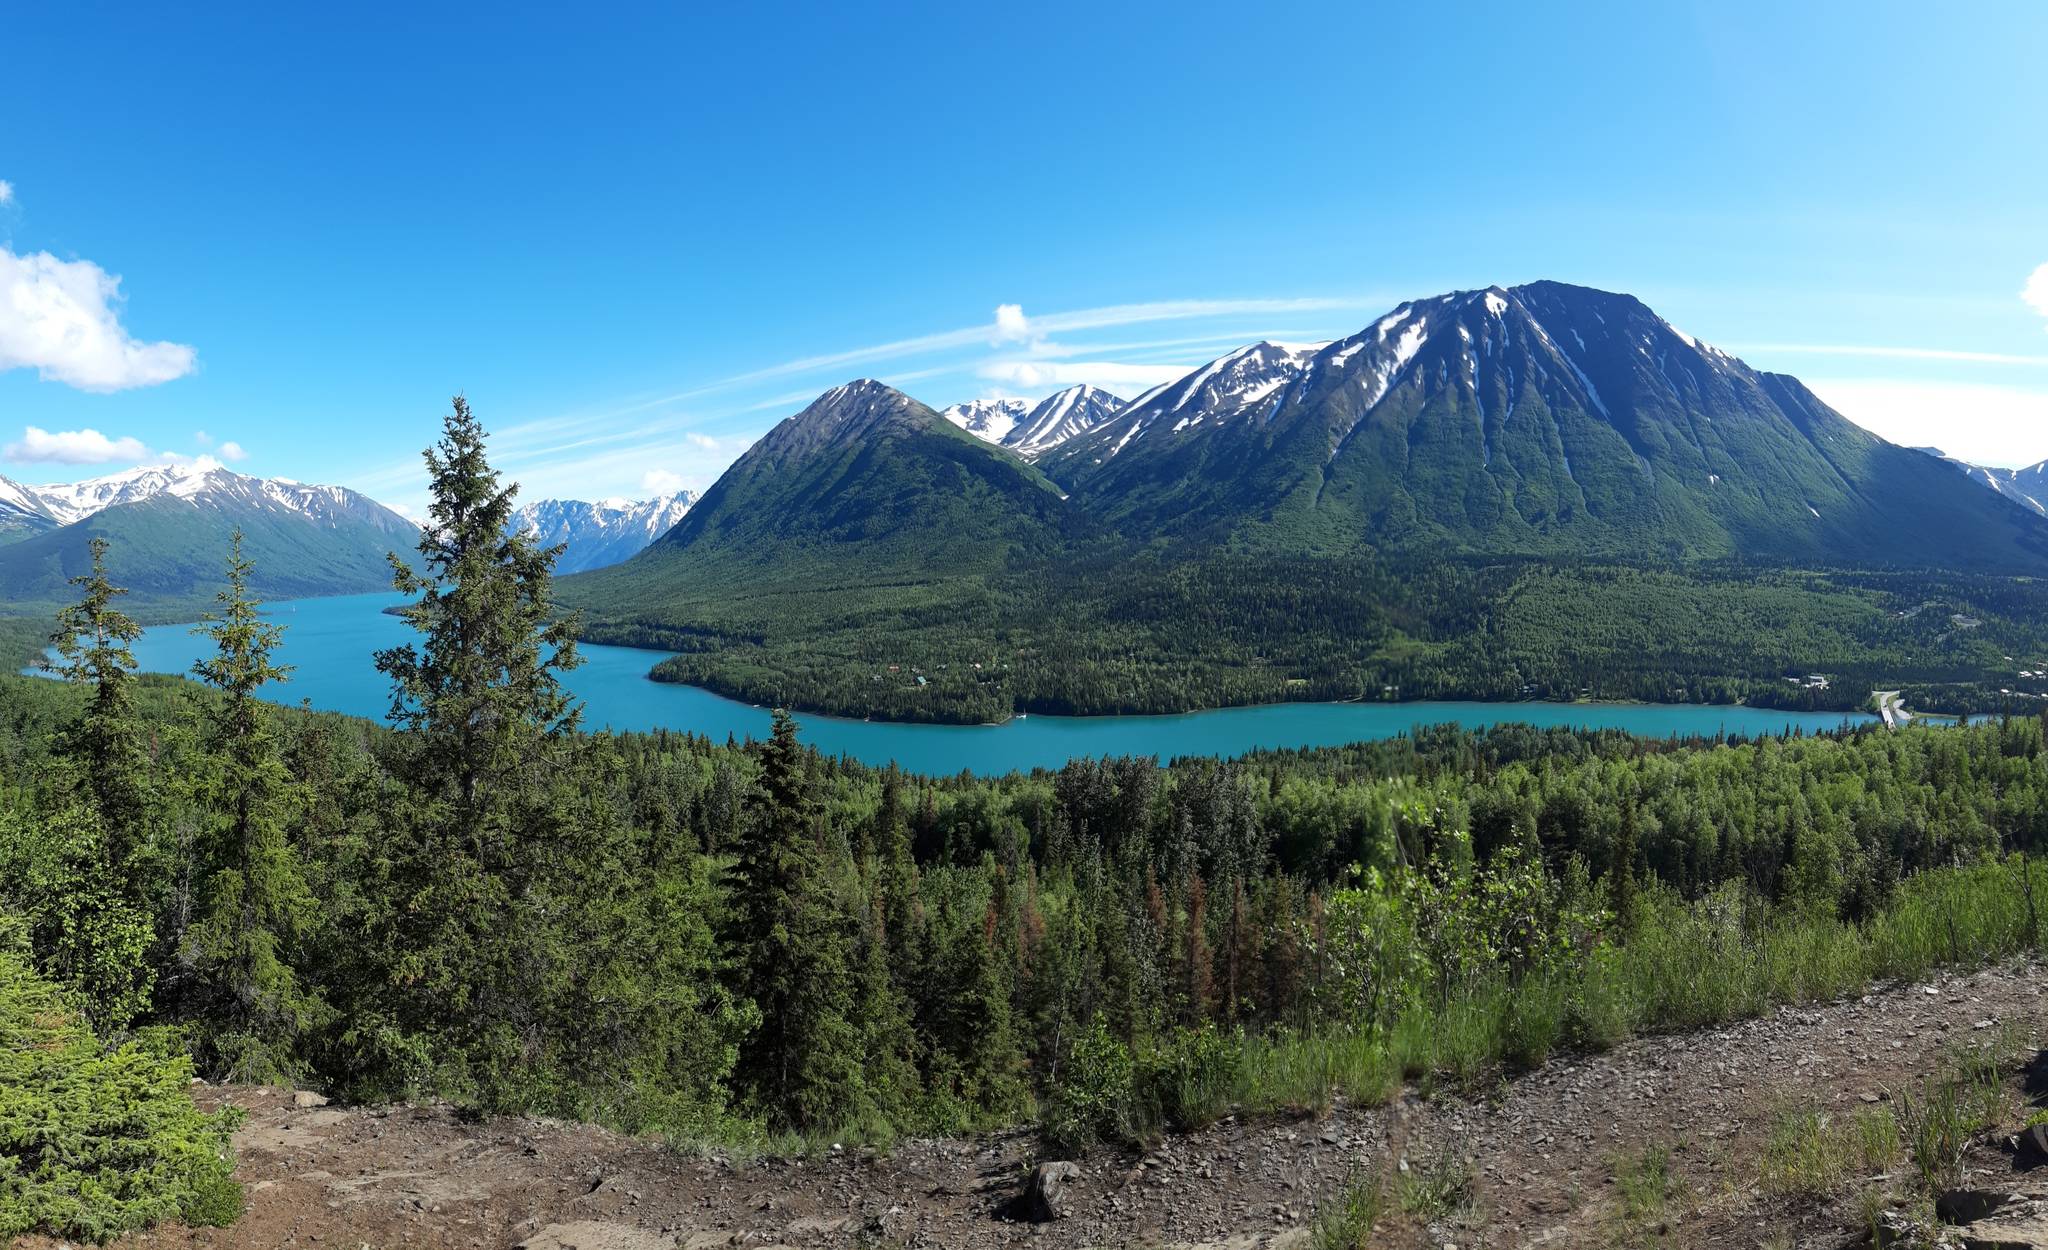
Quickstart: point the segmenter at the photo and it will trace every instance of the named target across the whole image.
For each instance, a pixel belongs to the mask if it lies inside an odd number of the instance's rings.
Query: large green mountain
[[[881,383],[865,379],[830,389],[800,413],[781,422],[746,452],[665,536],[625,563],[562,581],[564,598],[606,612],[656,616],[665,601],[781,592],[862,594],[880,584],[944,582],[1001,567],[1012,559],[1057,554],[1090,529],[1055,486],[1027,462],[958,428],[923,404]]]
[[[1248,347],[1152,394],[1037,461],[1084,508],[1131,536],[1179,535],[1287,551],[1381,550],[1670,560],[1733,557],[1780,562],[2043,570],[2048,567],[2048,525],[1927,456],[1887,443],[1836,414],[1793,377],[1761,372],[1676,330],[1633,297],[1545,281],[1408,302],[1357,335],[1314,349]]]
[[[10,615],[41,614],[74,595],[66,580],[90,568],[90,539],[101,536],[109,541],[108,565],[114,582],[131,590],[130,605],[149,616],[180,615],[208,600],[220,584],[231,533],[241,529],[245,552],[256,566],[250,582],[258,594],[270,599],[383,590],[391,584],[387,553],[412,549],[418,532],[410,522],[364,496],[342,488],[254,478],[212,465],[144,468],[66,487],[16,487],[14,493],[35,501],[42,520],[19,527],[0,548],[0,601]]]

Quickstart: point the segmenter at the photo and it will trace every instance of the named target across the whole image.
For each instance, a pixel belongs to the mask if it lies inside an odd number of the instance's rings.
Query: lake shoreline
[[[801,738],[819,751],[879,767],[892,763],[923,776],[1000,775],[1058,768],[1074,759],[1120,756],[1236,758],[1263,751],[1329,747],[1402,737],[1439,724],[1475,729],[1515,722],[1543,729],[1617,730],[1650,739],[1776,736],[1785,732],[1821,733],[1878,721],[1870,714],[1792,712],[1728,705],[1531,701],[1282,702],[1180,712],[1077,717],[1033,712],[996,723],[961,725],[874,720],[799,711]],[[389,707],[389,685],[373,668],[374,651],[414,640],[405,621],[384,611],[400,597],[386,593],[274,602],[266,609],[287,628],[279,659],[295,668],[290,680],[269,691],[273,702],[384,720]],[[563,676],[568,692],[585,706],[587,727],[625,732],[687,732],[713,738],[764,739],[771,725],[768,708],[701,687],[649,679],[649,649],[590,644],[581,648],[585,663]],[[209,644],[185,624],[148,627],[134,648],[141,671],[182,675]]]

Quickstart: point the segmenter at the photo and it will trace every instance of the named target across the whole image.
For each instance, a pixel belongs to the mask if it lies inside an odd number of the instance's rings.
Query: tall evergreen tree
[[[425,451],[433,499],[418,545],[420,571],[393,555],[394,587],[412,599],[399,613],[422,640],[377,653],[376,665],[392,682],[391,720],[401,731],[394,770],[407,787],[406,810],[391,814],[391,909],[384,934],[402,1030],[457,1025],[478,1051],[469,1059],[493,1070],[520,1061],[536,1046],[538,998],[531,981],[550,963],[541,950],[562,913],[549,909],[539,883],[570,835],[561,801],[570,776],[580,712],[559,677],[579,664],[575,618],[560,616],[552,600],[552,569],[561,547],[544,548],[509,525],[516,486],[503,486],[486,456],[485,433],[463,398],[456,397],[438,445]]]
[[[438,446],[425,452],[433,499],[418,547],[423,565],[419,573],[393,554],[394,587],[413,599],[398,613],[424,640],[378,652],[375,662],[393,683],[392,722],[408,732],[414,774],[450,805],[450,828],[477,857],[499,852],[510,830],[505,825],[534,776],[552,763],[548,745],[567,739],[580,723],[581,710],[561,684],[559,675],[580,665],[576,618],[560,614],[552,598],[553,567],[564,547],[542,547],[510,525],[517,486],[501,486],[486,457],[485,431],[458,395]]]
[[[759,1008],[760,1024],[742,1059],[740,1077],[757,1110],[774,1125],[798,1128],[824,1127],[859,1117],[867,1104],[860,1067],[861,1039],[854,1021],[854,981],[845,926],[824,885],[818,865],[807,770],[794,719],[777,709],[771,737],[763,747],[753,809],[732,870],[731,889],[736,912],[733,946],[745,996]]]
[[[213,821],[202,846],[204,916],[185,935],[186,956],[200,988],[195,1003],[216,1070],[241,1081],[265,1081],[290,1077],[299,1037],[311,1022],[315,1004],[300,988],[284,955],[305,925],[312,902],[286,831],[295,801],[294,784],[282,758],[259,690],[290,672],[272,659],[284,631],[261,617],[247,584],[252,565],[243,555],[241,531],[232,534],[226,586],[201,633],[214,640],[216,651],[193,665],[194,674],[221,693],[211,712],[206,744],[210,763],[202,786]]]
[[[135,663],[130,645],[141,631],[113,602],[126,591],[113,585],[106,574],[107,540],[95,536],[90,543],[91,571],[70,580],[82,591],[79,601],[61,610],[52,642],[62,660],[51,667],[58,676],[91,689],[84,713],[57,737],[67,796],[54,800],[42,823],[40,845],[26,846],[22,873],[35,953],[46,972],[81,995],[91,1022],[103,1031],[124,1026],[148,1008],[157,975],[147,955],[156,942],[148,831],[148,759],[131,694]]]
[[[79,601],[61,610],[52,642],[62,660],[52,670],[66,679],[92,688],[86,711],[62,736],[63,752],[76,767],[76,776],[98,816],[103,830],[106,866],[122,890],[139,902],[143,893],[141,866],[134,862],[144,849],[147,800],[147,761],[131,691],[135,662],[130,645],[142,632],[134,620],[113,605],[126,591],[110,582],[104,565],[109,542],[98,536],[90,539],[91,571],[69,580],[83,592]]]

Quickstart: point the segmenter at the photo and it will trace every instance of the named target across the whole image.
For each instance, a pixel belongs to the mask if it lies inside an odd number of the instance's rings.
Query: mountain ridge
[[[1041,457],[1040,466],[1085,506],[1130,529],[1326,550],[1357,545],[1501,554],[1680,559],[1738,558],[2048,568],[2048,529],[1962,492],[1920,456],[1889,444],[1841,417],[1792,377],[1761,372],[1673,327],[1632,296],[1542,282],[1457,292],[1404,303],[1358,333],[1313,349],[1247,346],[1141,398],[1113,419]],[[1220,378],[1230,383],[1212,402],[1193,402],[1193,391]],[[1940,528],[1901,528],[1906,513],[1939,515]],[[1957,532],[1976,531],[1981,546],[1961,545]]]
[[[631,557],[658,539],[682,519],[699,497],[694,491],[678,490],[643,500],[609,499],[590,501],[567,499],[539,499],[516,508],[512,527],[535,537],[544,546],[565,546],[556,566],[558,573],[568,574],[615,564]]]
[[[414,522],[349,488],[241,475],[214,463],[184,465],[145,466],[78,482],[32,488],[0,478],[0,505],[36,510],[41,522],[15,528],[0,545],[0,594],[10,606],[40,608],[69,600],[68,580],[89,568],[91,539],[109,541],[108,565],[114,580],[130,589],[137,605],[199,601],[219,583],[231,533],[244,532],[244,551],[255,564],[251,587],[268,599],[388,589],[388,552],[410,548],[419,532]]]

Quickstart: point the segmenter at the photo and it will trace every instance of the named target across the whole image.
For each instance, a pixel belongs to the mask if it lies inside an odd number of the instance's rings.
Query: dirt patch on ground
[[[1030,1225],[1012,1211],[1037,1145],[1028,1133],[905,1143],[884,1158],[844,1152],[802,1161],[708,1159],[582,1125],[527,1119],[467,1120],[446,1107],[300,1108],[288,1090],[202,1087],[203,1103],[233,1102],[251,1114],[237,1138],[249,1209],[238,1225],[222,1230],[162,1229],[127,1243],[140,1246],[379,1248],[397,1246],[563,1250],[699,1250],[728,1245],[963,1247],[1026,1243],[1050,1248],[1302,1246],[1316,1200],[1361,1175],[1387,1178],[1389,1246],[1845,1246],[1855,1235],[1856,1213],[1825,1202],[1790,1203],[1763,1190],[1758,1164],[1773,1121],[1793,1105],[1850,1113],[1931,1072],[1946,1047],[2009,1024],[2040,1034],[2048,1019],[2048,975],[2033,964],[1898,988],[1706,1032],[1632,1042],[1601,1055],[1556,1062],[1474,1099],[1405,1096],[1389,1107],[1336,1109],[1321,1121],[1225,1121],[1136,1157],[1092,1157],[1069,1188],[1071,1216],[1051,1225]],[[1662,1200],[1645,1213],[1624,1178],[1648,1159],[1662,1159]],[[2000,1165],[1988,1154],[1974,1164],[1984,1174]]]

